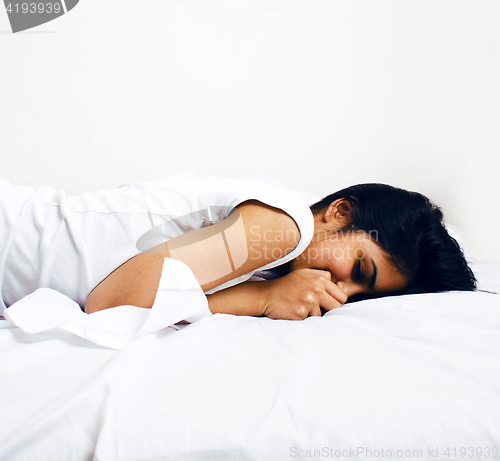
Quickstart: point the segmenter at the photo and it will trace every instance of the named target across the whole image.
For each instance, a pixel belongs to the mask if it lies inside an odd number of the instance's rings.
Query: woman
[[[443,228],[441,211],[422,195],[378,184],[358,185],[332,194],[309,208],[294,192],[246,180],[196,178],[163,180],[152,183],[129,185],[110,191],[66,197],[63,192],[41,187],[29,188],[0,183],[3,200],[2,227],[4,245],[0,254],[3,302],[7,306],[39,287],[55,288],[80,303],[87,313],[125,304],[148,308],[154,303],[165,257],[171,257],[188,265],[208,297],[210,311],[286,319],[302,319],[340,306],[349,299],[391,294],[475,289],[475,280],[459,247]],[[249,278],[258,270],[260,276],[269,280],[254,282]]]

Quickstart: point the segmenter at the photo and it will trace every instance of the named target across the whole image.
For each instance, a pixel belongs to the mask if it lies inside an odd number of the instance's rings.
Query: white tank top
[[[41,186],[15,186],[0,178],[0,287],[1,291],[0,314],[5,308],[39,288],[45,287],[57,290],[83,306],[90,291],[119,266],[145,249],[138,244],[161,227],[165,241],[176,236],[223,220],[239,204],[248,200],[256,200],[284,211],[294,219],[299,228],[301,236],[298,246],[286,256],[259,269],[264,270],[286,263],[304,251],[312,238],[314,229],[313,218],[307,203],[294,191],[250,180],[219,178],[168,178],[150,183],[125,185],[115,189],[67,197],[63,191]],[[251,272],[212,289],[209,293],[241,283],[253,276]]]

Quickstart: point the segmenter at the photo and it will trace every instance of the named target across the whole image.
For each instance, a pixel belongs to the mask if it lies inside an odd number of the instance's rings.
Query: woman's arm
[[[283,211],[255,201],[247,201],[240,205],[228,218],[217,224],[182,235],[132,258],[117,269],[99,284],[88,296],[85,307],[87,313],[127,304],[148,308],[152,307],[157,291],[165,257],[171,257],[187,264],[193,272],[203,290],[207,291],[219,285],[265,265],[282,257],[291,252],[299,242],[300,236],[299,230],[294,220]],[[219,308],[223,301],[218,300]]]
[[[193,272],[203,290],[207,291],[227,281],[259,268],[286,255],[296,247],[300,238],[298,227],[291,217],[282,211],[254,201],[248,201],[238,207],[238,212],[212,227],[194,231],[171,240],[131,259],[118,268],[98,285],[87,298],[85,308],[87,313],[127,304],[148,308],[152,307],[157,291],[165,257],[172,257],[186,263]],[[208,295],[209,307],[212,313],[226,313],[240,315],[259,316],[263,315],[273,318],[297,320],[321,315],[320,307],[329,310],[340,306],[348,299],[340,284],[333,283],[329,272],[311,269],[300,269],[278,279],[260,282],[248,282]]]
[[[260,316],[264,315],[271,318],[293,320],[302,320],[309,316],[321,316],[321,307],[329,310],[339,307],[348,300],[344,290],[343,282],[332,283],[330,272],[313,269],[302,269],[292,272],[283,277],[272,280],[256,282],[246,282],[239,285],[222,290],[208,296],[209,306],[212,313],[225,313],[239,315]]]

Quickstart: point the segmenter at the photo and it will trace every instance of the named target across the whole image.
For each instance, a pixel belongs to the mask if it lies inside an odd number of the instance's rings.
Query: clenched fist
[[[327,311],[341,306],[346,302],[348,297],[344,291],[346,285],[342,282],[335,283],[331,282],[331,272],[313,269],[300,269],[292,272],[283,277],[265,282],[260,282],[264,291],[264,308],[263,315],[276,319],[301,320],[311,316],[321,316],[321,307]]]

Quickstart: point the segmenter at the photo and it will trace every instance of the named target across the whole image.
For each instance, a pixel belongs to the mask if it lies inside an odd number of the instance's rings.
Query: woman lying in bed
[[[153,183],[127,185],[117,189],[72,197],[50,188],[14,186],[0,179],[0,237],[4,244],[0,247],[1,301],[0,308],[4,308],[40,287],[54,288],[78,302],[89,313],[125,304],[151,308],[155,299],[165,258],[174,258],[188,265],[207,295],[211,312],[289,319],[303,319],[339,307],[349,299],[397,294],[475,289],[475,279],[458,245],[442,225],[442,212],[423,195],[379,184],[356,185],[329,196],[310,207],[293,191],[245,180],[198,178],[161,180]],[[249,278],[255,274],[267,280],[256,282]]]
[[[341,306],[349,299],[398,294],[474,289],[476,281],[457,242],[451,238],[442,223],[443,216],[439,208],[422,195],[380,184],[365,184],[350,187],[330,195],[311,207],[313,235],[303,252],[283,262],[301,242],[301,224],[283,210],[255,200],[246,201],[237,206],[229,217],[207,228],[192,231],[160,244],[132,258],[113,272],[92,291],[86,301],[85,309],[88,313],[124,304],[150,308],[154,301],[165,256],[187,263],[208,296],[210,312],[297,320],[320,315],[324,312]],[[214,288],[269,265],[275,267],[259,274],[269,280],[255,282],[245,281],[211,293]],[[228,258],[231,269],[227,268]]]

